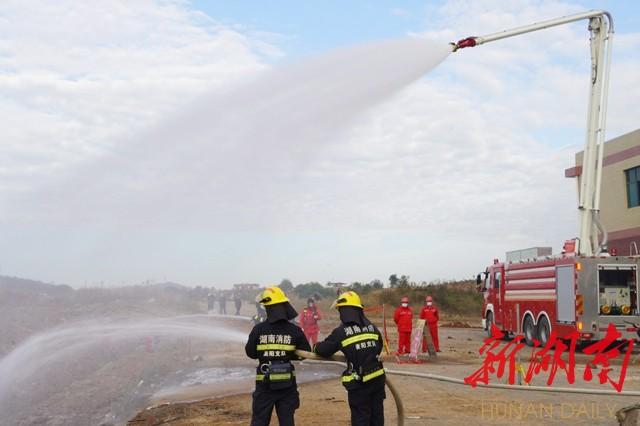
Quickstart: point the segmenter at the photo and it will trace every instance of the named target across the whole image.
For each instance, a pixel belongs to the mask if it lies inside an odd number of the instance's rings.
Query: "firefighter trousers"
[[[351,412],[351,426],[384,426],[384,413],[383,402],[386,396],[384,380],[375,379],[371,384],[364,384],[360,388],[348,391],[348,400]]]
[[[292,386],[288,389],[274,391],[269,389],[265,385],[257,384],[253,394],[251,426],[268,426],[270,423],[274,406],[275,406],[276,412],[280,426],[294,426],[294,412],[299,406],[299,394],[296,386]]]

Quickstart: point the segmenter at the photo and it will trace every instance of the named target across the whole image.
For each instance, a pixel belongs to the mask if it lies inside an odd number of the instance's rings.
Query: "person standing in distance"
[[[342,383],[348,393],[348,400],[351,412],[351,424],[355,426],[375,426],[384,425],[384,415],[383,402],[386,396],[385,391],[385,371],[379,357],[383,347],[383,339],[379,330],[365,317],[360,298],[356,292],[349,291],[340,294],[332,306],[338,309],[341,323],[325,340],[316,344],[314,350],[319,356],[328,357],[341,350],[347,359],[347,368],[342,374]]]
[[[313,298],[308,298],[307,305],[303,310],[300,317],[300,324],[303,331],[312,348],[317,343],[319,330],[319,326],[318,322],[322,317],[318,306]]]
[[[219,313],[223,315],[226,315],[226,296],[225,291],[221,290],[218,294],[219,309]]]
[[[438,331],[439,312],[437,308],[433,304],[433,298],[430,296],[426,296],[425,300],[425,304],[421,311],[420,318],[425,320],[427,327],[428,325],[429,330],[436,352],[440,352],[439,344]],[[426,352],[426,339],[423,339],[423,352]]]
[[[409,305],[409,298],[405,295],[401,300],[401,306],[398,307],[394,313],[394,321],[397,325],[398,339],[398,349],[396,353],[399,355],[410,353],[411,343],[411,336],[413,325],[413,313]]]
[[[240,311],[242,303],[242,300],[240,292],[237,290],[236,290],[233,295],[234,302],[236,311],[235,310],[235,315],[238,316],[240,315]]]
[[[274,406],[280,426],[295,426],[294,413],[300,404],[294,369],[291,361],[298,358],[295,354],[295,349],[310,351],[310,347],[304,334],[301,329],[290,321],[296,317],[297,313],[282,290],[278,287],[267,287],[255,300],[265,307],[267,319],[253,327],[244,350],[249,358],[260,360],[256,373],[256,386],[253,394],[251,426],[269,426]]]

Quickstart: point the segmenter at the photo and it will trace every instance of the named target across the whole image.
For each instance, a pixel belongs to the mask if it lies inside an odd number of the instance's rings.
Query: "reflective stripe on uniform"
[[[362,381],[363,383],[385,374],[385,372],[383,368],[381,368],[377,370],[362,377]],[[355,380],[360,380],[360,378],[354,371],[354,373],[344,376],[341,377],[343,383],[347,383],[352,381]]]
[[[359,378],[360,377],[356,374],[354,373],[350,374],[352,375],[342,376],[342,382],[345,383],[350,382],[354,380],[358,380]]]
[[[383,368],[378,369],[380,370],[375,371],[364,376],[363,377],[362,381],[365,382],[385,374],[385,372]]]
[[[270,380],[273,381],[290,380],[292,376],[291,373],[281,373],[277,374],[270,374],[269,377]]]
[[[345,347],[354,343],[357,343],[366,340],[378,340],[379,338],[378,334],[374,333],[364,333],[362,334],[357,335],[344,339],[341,343],[342,347]]]
[[[276,350],[293,351],[296,349],[296,345],[282,344],[260,344],[256,346],[258,351],[272,350]]]
[[[292,378],[292,376],[295,377],[295,372],[291,373],[270,374],[268,378],[272,381],[277,381],[288,380]],[[256,381],[263,381],[266,375],[262,374],[256,374]]]

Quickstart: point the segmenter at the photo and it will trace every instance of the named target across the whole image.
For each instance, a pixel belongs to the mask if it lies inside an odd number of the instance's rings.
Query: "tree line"
[[[367,283],[356,281],[349,283],[338,283],[328,282],[324,285],[319,282],[315,281],[294,285],[291,280],[286,278],[282,280],[279,286],[288,294],[292,293],[302,299],[313,297],[320,298],[330,298],[336,296],[338,288],[352,290],[363,296],[375,290],[390,289],[396,290],[401,292],[413,289],[422,289],[436,285],[459,283],[468,281],[448,281],[438,280],[430,282],[423,281],[419,282],[411,281],[409,275],[390,274],[386,285],[380,279],[375,279]]]

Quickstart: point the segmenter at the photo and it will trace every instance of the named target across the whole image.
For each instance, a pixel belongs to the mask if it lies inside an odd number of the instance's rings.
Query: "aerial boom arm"
[[[606,120],[606,115],[613,32],[613,21],[609,12],[602,10],[593,10],[577,14],[558,18],[478,37],[470,37],[451,43],[453,51],[523,34],[574,22],[585,19],[589,20],[591,55],[591,76],[586,138],[581,175],[578,181],[579,236],[576,252],[586,256],[598,255],[606,248],[607,234],[599,219],[599,209],[603,161],[603,150]],[[603,237],[600,242],[598,237],[600,232]]]
[[[602,10],[592,10],[583,13],[561,17],[524,26],[498,32],[483,36],[476,37],[476,36],[466,38],[461,40],[456,43],[450,43],[453,47],[453,51],[467,47],[471,47],[494,41],[519,35],[549,28],[590,18],[606,16],[609,23],[609,31],[613,33],[613,23],[612,18],[609,12]]]

